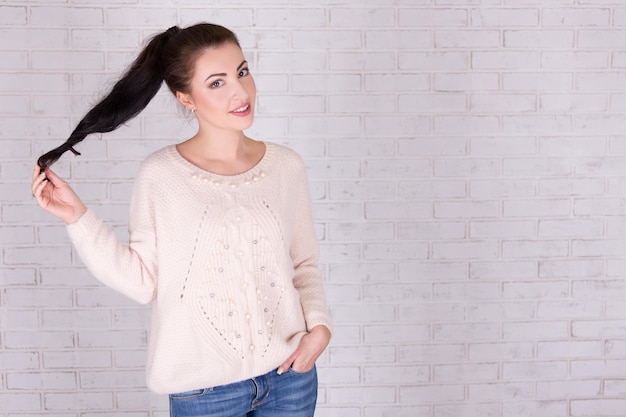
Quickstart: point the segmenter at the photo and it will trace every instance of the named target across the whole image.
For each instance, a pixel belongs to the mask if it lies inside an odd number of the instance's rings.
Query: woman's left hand
[[[325,325],[317,325],[307,334],[303,336],[296,350],[278,369],[279,375],[291,368],[298,372],[306,372],[312,369],[317,359],[323,352],[329,343],[331,336],[330,330]]]

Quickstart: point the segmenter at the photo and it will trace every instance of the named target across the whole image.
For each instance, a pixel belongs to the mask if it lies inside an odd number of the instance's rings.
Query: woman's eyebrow
[[[210,75],[204,80],[205,82],[212,77],[219,76],[227,76],[227,74],[225,73],[215,73],[217,74],[212,74]],[[238,71],[248,62],[245,60],[241,62],[237,68],[237,72]]]

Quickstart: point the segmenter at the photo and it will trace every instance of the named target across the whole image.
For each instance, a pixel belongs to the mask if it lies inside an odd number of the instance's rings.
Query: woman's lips
[[[250,114],[251,113],[251,109],[250,104],[246,104],[246,105],[240,107],[230,112],[232,114],[238,116],[246,116]]]

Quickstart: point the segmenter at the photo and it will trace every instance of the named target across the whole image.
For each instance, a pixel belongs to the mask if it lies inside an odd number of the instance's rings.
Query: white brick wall
[[[625,204],[626,184],[626,3],[621,0],[320,0],[215,1],[187,0],[50,1],[4,0],[0,8],[0,417],[166,417],[168,400],[145,390],[143,369],[150,311],[103,287],[84,270],[59,223],[34,205],[29,192],[30,171],[38,155],[61,142],[84,112],[130,62],[145,37],[168,26],[210,20],[233,28],[239,35],[259,86],[258,117],[251,135],[291,145],[306,158],[311,179],[326,286],[336,327],[333,343],[320,360],[320,417],[593,417],[626,415],[626,237]],[[155,149],[182,139],[193,130],[193,124],[164,90],[140,117],[114,133],[91,138],[79,146],[84,156],[67,155],[55,167],[124,239],[130,189],[140,160]]]

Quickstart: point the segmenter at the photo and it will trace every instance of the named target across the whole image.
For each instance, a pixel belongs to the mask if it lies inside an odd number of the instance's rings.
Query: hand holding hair
[[[49,213],[69,224],[76,222],[87,210],[85,206],[69,184],[56,175],[53,171],[48,168],[42,172],[40,167],[36,165],[33,172],[32,189],[33,196],[41,207]]]

